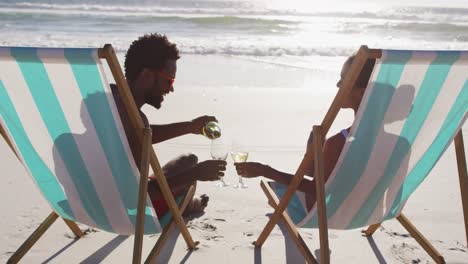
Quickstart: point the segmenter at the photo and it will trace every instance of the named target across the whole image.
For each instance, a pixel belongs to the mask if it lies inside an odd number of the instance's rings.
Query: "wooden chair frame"
[[[382,54],[381,50],[377,49],[370,49],[366,46],[361,46],[349,70],[344,79],[343,86],[338,92],[333,101],[321,124],[313,127],[313,153],[306,153],[301,163],[289,185],[287,190],[281,200],[279,201],[272,189],[266,184],[262,182],[261,186],[269,200],[270,204],[273,204],[275,211],[266,225],[262,232],[254,243],[257,248],[262,246],[277,223],[281,219],[286,227],[296,245],[305,259],[309,263],[318,263],[303,240],[295,226],[285,211],[288,204],[304,177],[307,164],[314,162],[315,168],[314,177],[316,181],[317,208],[319,228],[320,248],[320,263],[330,263],[325,197],[324,167],[322,153],[322,149],[325,137],[337,115],[340,109],[341,102],[346,98],[354,85],[367,60],[381,58]],[[454,140],[457,160],[461,192],[466,236],[468,245],[468,178],[462,131],[461,128]],[[400,214],[397,219],[403,226],[416,240],[433,259],[437,263],[445,263],[444,259],[441,255],[404,215]],[[381,224],[374,224],[362,232],[367,236],[371,236]]]
[[[162,232],[158,240],[146,259],[145,263],[154,263],[159,254],[173,227],[177,225],[190,251],[196,249],[199,242],[194,242],[182,217],[183,212],[193,197],[195,188],[191,186],[185,195],[185,197],[179,208],[173,196],[151,143],[151,129],[144,126],[143,122],[136,106],[128,84],[124,76],[114,50],[110,44],[106,44],[103,48],[98,49],[99,58],[106,60],[117,85],[119,93],[129,114],[131,122],[136,131],[139,142],[142,146],[142,160],[139,169],[141,177],[139,187],[135,234],[132,264],[141,263],[142,259],[142,249],[144,230],[145,207],[147,194],[147,186],[149,170],[149,166],[151,165],[163,196],[167,203],[172,215],[171,220]],[[9,264],[18,263],[21,259],[55,221],[59,216],[54,210],[6,262]],[[65,223],[72,231],[77,238],[83,237],[83,233],[75,222],[65,219]],[[19,157],[12,145],[5,132],[4,128],[0,124],[0,133],[16,156]]]

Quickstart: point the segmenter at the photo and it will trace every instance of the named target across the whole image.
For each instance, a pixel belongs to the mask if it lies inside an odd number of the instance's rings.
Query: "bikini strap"
[[[346,129],[342,129],[341,132],[341,133],[344,137],[346,139],[347,138],[349,134],[347,130]]]

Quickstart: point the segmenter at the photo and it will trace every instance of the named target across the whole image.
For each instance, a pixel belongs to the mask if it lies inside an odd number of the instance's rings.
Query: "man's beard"
[[[147,98],[146,103],[156,108],[156,109],[160,109],[162,101],[164,100],[163,97],[164,96],[152,96],[149,98]]]

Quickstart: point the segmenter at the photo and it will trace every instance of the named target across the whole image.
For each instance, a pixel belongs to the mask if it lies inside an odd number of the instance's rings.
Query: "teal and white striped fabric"
[[[1,47],[0,52],[0,121],[24,165],[42,193],[51,206],[61,217],[114,233],[129,235],[135,233],[136,214],[139,174],[126,139],[123,127],[96,49],[74,49],[14,48]],[[161,226],[148,198],[146,207],[145,234],[160,232]]]
[[[356,118],[336,166],[326,184],[326,197],[328,224],[331,229],[351,229],[366,226],[396,217],[400,214],[408,198],[422,182],[442,155],[467,118],[468,100],[468,52],[444,51],[433,52],[427,51],[389,51],[383,51],[382,57],[377,62]],[[314,228],[318,227],[317,210],[315,206],[308,213],[303,192],[297,192],[287,210],[293,221],[300,227]],[[286,187],[276,183],[271,185],[278,195],[282,198]]]

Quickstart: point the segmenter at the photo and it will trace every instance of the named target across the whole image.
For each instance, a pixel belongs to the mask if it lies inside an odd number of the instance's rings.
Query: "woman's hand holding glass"
[[[234,164],[238,175],[243,177],[246,178],[253,178],[261,176],[265,176],[267,172],[267,166],[261,163],[255,162],[242,162],[240,163],[236,163]]]

